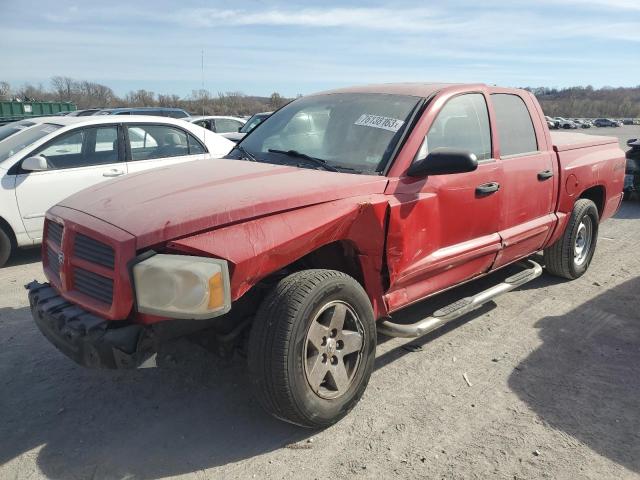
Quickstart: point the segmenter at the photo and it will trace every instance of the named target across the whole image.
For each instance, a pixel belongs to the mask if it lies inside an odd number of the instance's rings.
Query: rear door
[[[171,125],[161,124],[125,124],[127,151],[128,172],[135,172],[205,158],[207,149],[192,135],[186,131]]]
[[[45,212],[51,207],[65,198],[87,187],[127,173],[120,129],[117,125],[102,125],[98,127],[86,127],[66,132],[29,154],[29,156],[41,155],[47,159],[48,169],[43,171],[27,171],[18,170],[15,189],[18,205],[24,226],[30,238],[37,240],[41,239]]]
[[[555,156],[546,142],[545,131],[531,99],[511,93],[493,93],[491,97],[495,118],[497,144],[504,177],[502,211],[499,232],[504,246],[496,261],[495,267],[501,266],[536,251],[541,248],[554,224],[553,206],[555,187]]]

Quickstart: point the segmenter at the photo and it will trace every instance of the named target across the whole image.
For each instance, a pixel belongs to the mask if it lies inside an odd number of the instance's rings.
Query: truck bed
[[[566,132],[554,132],[550,132],[553,145],[553,148],[556,152],[583,148],[614,143],[617,144],[619,140],[615,137],[607,136],[591,135],[582,133]]]

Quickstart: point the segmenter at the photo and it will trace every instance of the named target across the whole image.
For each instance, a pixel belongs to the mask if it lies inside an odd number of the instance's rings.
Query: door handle
[[[116,169],[112,169],[108,171],[103,173],[102,175],[105,177],[117,177],[125,174],[126,173],[122,170]]]
[[[553,177],[554,173],[550,170],[546,170],[539,172],[537,175],[537,177],[539,181],[543,181]]]
[[[495,182],[488,182],[490,183],[483,184],[476,187],[475,191],[477,196],[486,196],[494,193],[498,191],[500,187],[499,183]]]

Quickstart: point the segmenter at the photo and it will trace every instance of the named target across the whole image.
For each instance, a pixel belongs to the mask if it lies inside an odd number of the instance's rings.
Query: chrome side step
[[[378,323],[377,331],[385,336],[410,338],[419,337],[439,328],[452,321],[480,307],[489,301],[524,284],[537,278],[542,274],[542,267],[537,263],[531,260],[518,263],[526,268],[526,269],[507,278],[502,282],[482,292],[470,297],[466,297],[436,311],[431,316],[412,324],[399,324],[386,320]]]

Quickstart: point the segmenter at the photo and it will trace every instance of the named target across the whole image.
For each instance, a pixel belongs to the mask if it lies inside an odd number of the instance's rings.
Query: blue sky
[[[320,2],[273,1],[138,1],[0,0],[0,79],[17,86],[25,82],[48,84],[50,76],[61,75],[108,84],[120,95],[137,88],[186,96],[202,86],[201,53],[204,49],[204,87],[212,91],[240,91],[248,94],[267,95],[276,90],[286,97],[344,85],[384,82],[425,81],[482,82],[507,86],[640,86],[640,0],[522,0],[387,2],[324,1]]]

